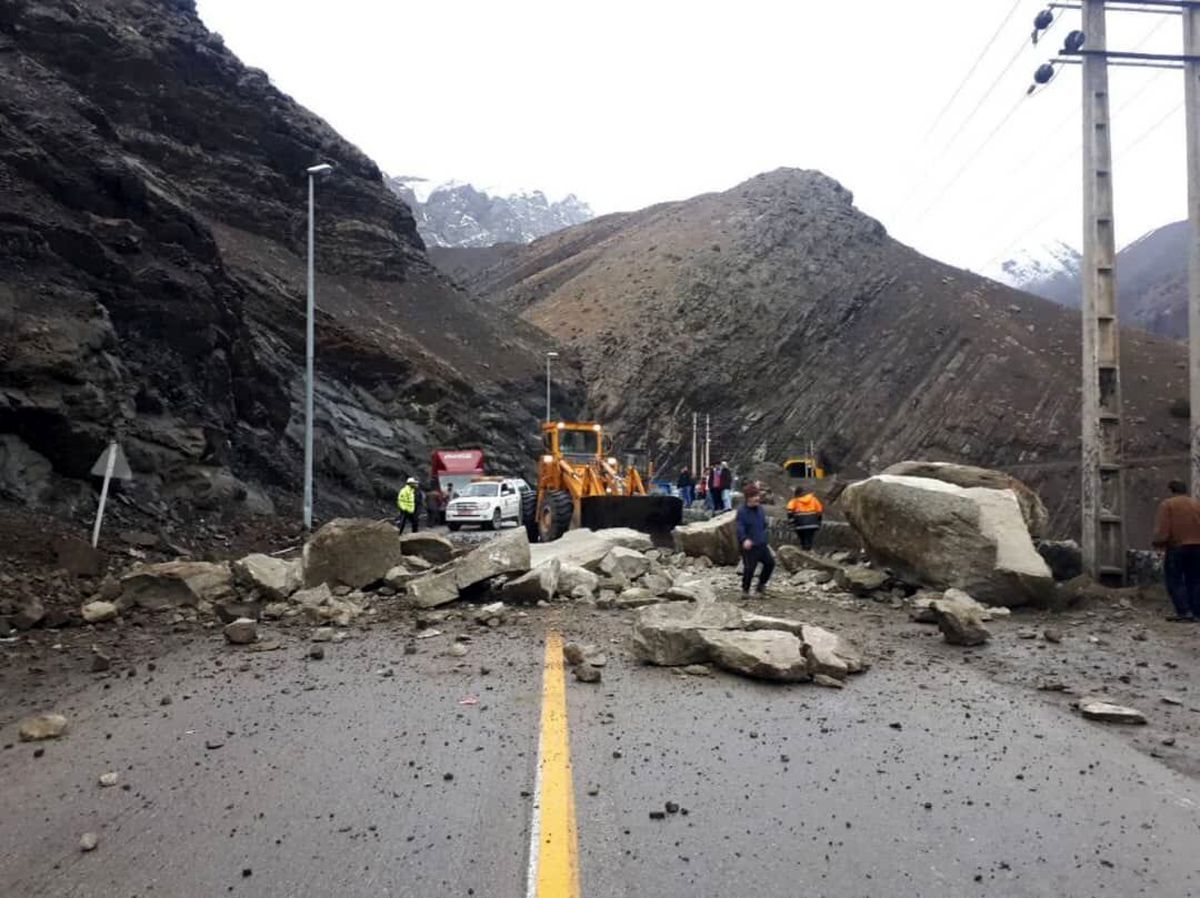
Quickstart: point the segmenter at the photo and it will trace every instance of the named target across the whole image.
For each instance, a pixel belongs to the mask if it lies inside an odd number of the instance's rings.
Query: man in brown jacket
[[[1169,482],[1168,488],[1172,495],[1161,503],[1157,512],[1153,546],[1165,550],[1164,573],[1167,588],[1177,613],[1170,619],[1176,621],[1200,621],[1200,502],[1188,496],[1186,484],[1177,480]]]

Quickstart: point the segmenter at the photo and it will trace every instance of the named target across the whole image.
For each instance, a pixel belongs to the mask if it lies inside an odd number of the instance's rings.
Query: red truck
[[[431,465],[433,481],[436,488],[443,493],[447,501],[462,490],[471,480],[484,474],[484,454],[482,450],[451,450],[443,449],[433,451]]]

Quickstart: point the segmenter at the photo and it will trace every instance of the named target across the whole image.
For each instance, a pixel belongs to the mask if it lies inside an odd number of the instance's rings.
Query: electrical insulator
[[[1037,14],[1034,21],[1034,26],[1036,31],[1043,31],[1049,28],[1053,21],[1053,12],[1049,9],[1045,9]]]
[[[1045,85],[1054,77],[1055,71],[1051,64],[1045,63],[1038,67],[1035,73],[1034,80],[1038,85]]]
[[[1071,53],[1077,53],[1085,45],[1085,36],[1084,32],[1078,30],[1074,30],[1067,35],[1064,41],[1064,52]]]

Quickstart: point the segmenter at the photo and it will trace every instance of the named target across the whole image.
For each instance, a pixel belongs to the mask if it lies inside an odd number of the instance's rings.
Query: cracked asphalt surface
[[[579,608],[534,609],[494,630],[450,617],[437,638],[414,640],[411,620],[384,620],[326,647],[325,660],[308,659],[307,628],[263,632],[282,647],[264,653],[225,645],[217,630],[178,634],[125,626],[110,673],[86,674],[89,633],[45,635],[62,648],[5,646],[0,685],[2,892],[16,896],[359,896],[524,895],[536,763],[544,633],[549,627],[604,648],[610,658],[600,685],[567,682],[583,895],[1046,896],[1200,896],[1200,788],[1192,765],[1196,694],[1168,710],[1149,698],[1167,686],[1183,694],[1195,668],[1200,631],[1123,644],[1108,616],[1055,616],[1069,634],[1063,648],[1014,637],[1031,616],[993,623],[994,642],[979,650],[954,649],[895,610],[867,603],[783,602],[771,607],[826,624],[865,643],[876,664],[841,690],[756,683],[718,672],[704,678],[638,665],[623,648],[632,615]],[[1071,684],[1091,673],[1125,687],[1118,675],[1146,645],[1168,653],[1145,666],[1179,678],[1164,685],[1156,672],[1138,704],[1153,720],[1139,729],[1092,723],[1070,711],[1070,693],[1037,691],[1035,682],[1060,669]],[[16,720],[23,714],[54,708],[71,718],[66,737],[37,744],[16,741]],[[1168,757],[1153,757],[1167,720],[1185,744]],[[470,636],[465,658],[446,653],[456,633]],[[96,851],[80,852],[82,833],[98,834]],[[97,779],[112,770],[120,781],[107,789]]]

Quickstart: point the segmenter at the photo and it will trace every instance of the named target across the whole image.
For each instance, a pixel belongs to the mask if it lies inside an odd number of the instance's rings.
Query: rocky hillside
[[[410,209],[385,186],[380,169],[321,120],[272,86],[266,73],[243,66],[198,19],[192,0],[89,0],[85,2],[0,1],[0,498],[87,516],[96,502],[89,470],[111,434],[119,435],[136,475],[123,499],[160,517],[231,508],[296,514],[301,474],[306,166],[326,160],[338,167],[318,188],[317,452],[318,517],[388,499],[402,475],[427,470],[430,447],[483,445],[502,467],[524,466],[534,450],[545,335],[479,306],[429,265]]]
[[[551,200],[541,191],[535,190],[503,195],[493,195],[470,184],[455,182],[434,185],[420,178],[399,176],[388,178],[388,185],[414,212],[419,232],[427,245],[441,247],[486,247],[503,243],[526,243],[566,227],[590,220],[594,215],[589,206],[572,194],[560,200]]]
[[[1187,339],[1188,222],[1181,221],[1153,230],[1121,250],[1117,256],[1118,301],[1120,318],[1128,325],[1178,340]],[[1075,265],[1037,271],[1027,270],[1019,286],[1035,294],[1067,306],[1078,308],[1081,298],[1078,259]]]
[[[674,469],[690,451],[691,411],[712,413],[714,454],[744,466],[763,459],[778,460],[811,440],[842,472],[865,473],[909,457],[974,463],[1009,470],[1044,490],[1057,533],[1075,533],[1078,502],[1078,318],[1066,309],[924,257],[889,237],[882,225],[855,209],[850,192],[817,171],[780,170],[758,176],[726,192],[606,217],[542,238],[475,277],[472,289],[557,336],[582,366],[594,415],[616,425],[626,443],[649,446],[661,465]],[[1186,423],[1170,417],[1170,400],[1187,394],[1181,346],[1130,330],[1123,335],[1133,542],[1145,543],[1151,507],[1167,474],[1181,472],[1186,456]]]

